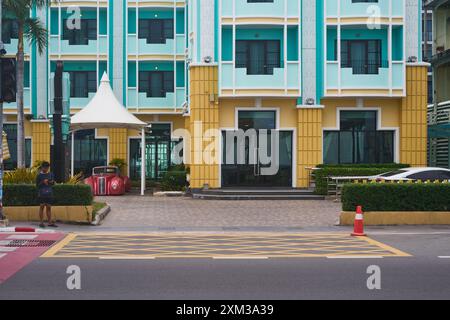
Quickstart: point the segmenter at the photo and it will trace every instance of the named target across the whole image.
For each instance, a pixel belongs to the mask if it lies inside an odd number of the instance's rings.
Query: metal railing
[[[342,61],[341,66],[343,68],[352,68],[353,70],[353,74],[379,74],[379,69],[382,68],[389,68],[389,61],[387,60],[376,61],[362,60],[350,60],[348,61]]]

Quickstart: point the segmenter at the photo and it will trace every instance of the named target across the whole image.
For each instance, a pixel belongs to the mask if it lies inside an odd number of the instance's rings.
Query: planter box
[[[450,212],[429,212],[424,211],[420,212],[364,212],[364,224],[369,226],[392,225],[450,225]],[[342,212],[340,216],[340,225],[346,226],[350,226],[354,224],[355,214],[354,212]]]
[[[54,220],[65,222],[84,223],[92,223],[92,218],[93,206],[53,206],[52,209],[52,216]],[[39,207],[35,206],[29,207],[4,207],[4,213],[10,221],[39,221]],[[46,215],[44,210],[44,219],[46,219]]]

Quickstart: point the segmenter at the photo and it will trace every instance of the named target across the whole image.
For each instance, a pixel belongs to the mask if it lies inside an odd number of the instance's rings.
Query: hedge
[[[342,195],[343,211],[354,211],[358,205],[363,206],[364,211],[450,211],[450,184],[442,183],[419,183],[415,184],[403,183],[369,183],[365,184],[348,184],[344,186]]]
[[[399,169],[408,167],[408,165],[400,164],[369,165],[365,164],[360,164],[356,165],[322,165],[317,167],[321,169],[314,172],[315,184],[315,193],[322,195],[327,195],[329,187],[328,186],[328,177],[339,176],[371,176],[380,174]]]
[[[88,185],[54,185],[54,192],[54,206],[84,206],[91,205],[93,201],[93,197],[91,189]],[[3,204],[5,207],[26,206],[35,206],[39,205],[38,198],[38,191],[36,186],[27,184],[25,185],[16,184],[18,185],[11,184],[13,185],[4,185],[4,193]]]
[[[168,171],[163,177],[161,181],[161,189],[164,191],[182,191],[186,188],[187,184],[188,184],[186,179],[187,175],[187,171]]]

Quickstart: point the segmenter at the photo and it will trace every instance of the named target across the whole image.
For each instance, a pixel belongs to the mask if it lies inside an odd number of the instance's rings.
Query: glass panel
[[[4,131],[7,135],[7,141],[10,154],[10,159],[4,161],[4,169],[8,171],[13,170],[17,168],[17,124],[4,124]],[[25,163],[26,167],[31,167],[31,147],[32,143],[31,139],[25,139]]]
[[[264,129],[276,129],[276,111],[239,111],[238,117],[239,119],[238,125],[239,129],[247,130],[250,129],[257,129],[255,130]]]
[[[83,173],[87,176],[91,175],[93,168],[99,166],[107,166],[107,139],[95,139],[95,130],[83,130],[75,132],[74,157],[74,165],[75,173]]]
[[[341,111],[340,116],[341,120],[340,121],[340,127],[341,131],[362,130],[376,130],[377,126],[377,111]]]

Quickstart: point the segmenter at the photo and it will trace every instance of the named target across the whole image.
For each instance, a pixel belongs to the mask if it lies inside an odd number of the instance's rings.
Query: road
[[[30,259],[25,267],[9,277],[0,287],[0,299],[215,299],[450,299],[450,233],[447,229],[422,232],[409,229],[404,232],[386,230],[372,231],[370,240],[353,239],[345,233],[306,233],[300,234],[278,233],[204,233],[128,234],[124,233],[80,234],[67,237],[42,257]],[[368,290],[367,285],[367,268],[372,265],[379,266],[381,271],[381,290]],[[68,290],[67,285],[67,268],[72,265],[79,266],[81,273],[81,290]],[[5,265],[8,253],[0,260],[0,268]]]

